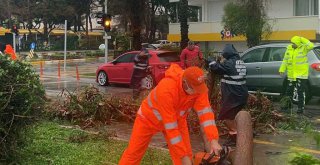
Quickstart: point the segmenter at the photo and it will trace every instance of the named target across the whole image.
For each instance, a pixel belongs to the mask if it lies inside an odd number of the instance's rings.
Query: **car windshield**
[[[320,46],[316,47],[315,46],[314,51],[315,53],[319,60],[320,58]]]
[[[155,44],[161,44],[162,41],[156,41]]]
[[[162,53],[158,54],[158,56],[161,62],[179,62],[180,60],[179,54],[176,52],[164,52],[166,53]]]

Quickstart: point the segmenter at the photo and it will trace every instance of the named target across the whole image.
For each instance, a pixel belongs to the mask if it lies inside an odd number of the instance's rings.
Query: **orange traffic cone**
[[[76,63],[76,73],[77,81],[79,81],[80,80],[78,68],[78,65]]]

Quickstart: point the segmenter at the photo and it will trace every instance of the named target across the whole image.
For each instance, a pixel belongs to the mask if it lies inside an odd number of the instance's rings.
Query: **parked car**
[[[167,40],[157,40],[154,44],[150,44],[153,46],[157,48],[161,47],[163,45],[171,44],[173,43]]]
[[[152,45],[153,44],[145,43],[140,44],[142,45],[142,47],[153,50],[156,50],[158,48]]]
[[[286,90],[286,86],[288,82],[286,77],[282,77],[279,73],[279,69],[281,64],[287,47],[289,43],[281,43],[276,44],[267,44],[253,47],[247,50],[241,54],[241,58],[244,62],[247,68],[247,85],[250,91],[254,91],[261,90],[264,94],[271,95],[279,95],[284,94]],[[311,68],[311,64],[320,66],[320,44],[315,44],[315,48],[308,53],[308,57],[310,66],[308,84],[305,91],[305,100],[306,102],[310,100],[312,96],[320,96],[320,72],[317,72],[315,69]],[[295,102],[297,100],[297,90],[295,89],[293,97]]]
[[[98,85],[104,86],[108,85],[112,83],[123,84],[130,84],[132,73],[133,73],[134,59],[135,56],[141,52],[139,51],[133,51],[122,54],[114,60],[110,62],[103,64],[99,66],[96,72],[96,81],[100,84]],[[180,60],[178,52],[164,51],[160,51],[148,50],[149,54],[149,64],[151,67],[151,72],[145,80],[147,90],[153,88],[164,76],[165,72],[169,67],[171,63],[175,63],[180,65]]]

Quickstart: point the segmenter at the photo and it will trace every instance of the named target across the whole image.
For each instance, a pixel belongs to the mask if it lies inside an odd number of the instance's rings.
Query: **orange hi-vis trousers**
[[[174,152],[172,152],[172,146],[170,142],[169,143],[169,139],[166,135],[164,129],[159,129],[159,126],[156,126],[143,116],[139,115],[137,115],[134,124],[131,136],[128,147],[124,152],[119,162],[119,165],[139,165],[147,149],[153,135],[159,132],[163,133],[168,145],[169,151],[174,165],[182,165],[181,158]],[[186,119],[184,118],[179,120],[178,121],[178,126],[181,133],[182,139],[187,149],[188,155],[185,155],[190,157],[191,160],[192,158],[192,151],[190,143],[189,133]]]

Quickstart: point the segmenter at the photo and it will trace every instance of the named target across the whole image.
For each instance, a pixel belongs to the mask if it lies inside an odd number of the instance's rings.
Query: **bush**
[[[51,46],[50,50],[64,50],[64,37],[58,36],[59,37],[55,37],[51,39],[50,40],[51,45],[52,43],[52,48]],[[78,40],[79,42],[78,36],[68,36],[67,39],[67,50],[74,50],[78,49],[79,45],[78,47]]]
[[[121,121],[132,122],[135,118],[136,112],[140,106],[135,104],[131,98],[121,98],[110,96],[103,96],[96,87],[91,86],[87,86],[78,90],[72,93],[65,90],[61,93],[66,99],[62,104],[58,102],[58,109],[51,109],[48,114],[53,114],[54,118],[56,116],[62,119],[65,119],[79,125],[83,128],[94,127],[103,124],[110,124],[113,120],[117,121]],[[57,107],[56,105],[51,107]]]
[[[295,157],[294,158],[294,159],[290,161],[290,164],[295,165],[318,165],[320,164],[320,160],[313,157],[313,156],[305,154],[299,154]]]
[[[21,138],[19,138],[19,131],[36,119],[34,118],[39,115],[43,107],[44,103],[45,94],[44,89],[39,80],[39,76],[35,73],[30,64],[26,64],[18,61],[11,61],[6,57],[0,56],[0,124],[0,159],[7,159],[14,154],[15,149],[19,142],[21,142]]]

